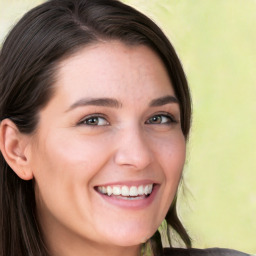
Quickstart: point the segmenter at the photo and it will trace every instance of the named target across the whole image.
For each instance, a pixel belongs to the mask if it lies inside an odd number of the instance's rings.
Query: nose
[[[146,168],[152,162],[153,158],[153,153],[151,149],[149,141],[147,140],[147,136],[141,130],[134,128],[128,130],[122,131],[120,136],[118,139],[117,148],[114,156],[114,160],[117,165],[129,167],[137,170],[141,170]]]

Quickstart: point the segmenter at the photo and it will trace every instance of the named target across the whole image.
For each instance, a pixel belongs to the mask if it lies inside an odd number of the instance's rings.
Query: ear
[[[29,180],[33,178],[33,173],[29,164],[29,152],[28,148],[30,147],[30,136],[25,134],[20,133],[20,132],[16,125],[9,119],[3,119],[0,124],[0,149],[3,156],[10,167],[21,179],[25,180]]]

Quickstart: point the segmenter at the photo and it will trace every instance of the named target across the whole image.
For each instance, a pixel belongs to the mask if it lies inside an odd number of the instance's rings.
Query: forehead
[[[164,94],[169,93],[174,94],[170,79],[165,66],[159,56],[148,47],[143,45],[129,46],[117,41],[103,42],[88,46],[80,50],[70,57],[61,62],[58,69],[56,83],[56,89],[68,93],[70,97],[74,97],[74,101],[83,94],[89,96],[113,96],[123,93],[127,96],[133,92],[133,96],[141,94]]]

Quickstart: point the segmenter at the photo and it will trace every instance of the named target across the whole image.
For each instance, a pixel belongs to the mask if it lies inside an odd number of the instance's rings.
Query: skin
[[[161,60],[152,50],[145,46],[128,46],[115,40],[88,46],[60,63],[55,84],[55,94],[46,106],[39,114],[40,120],[36,131],[26,139],[25,153],[28,169],[35,180],[35,188],[38,217],[47,243],[53,256],[90,255],[139,255],[140,245],[153,235],[164,218],[170,206],[176,192],[180,179],[185,159],[185,139],[181,131],[179,103],[168,101],[150,107],[153,100],[167,96],[176,97],[166,70]],[[94,188],[100,185],[118,183],[139,183],[145,181],[153,181],[156,190],[152,202],[139,208],[118,206],[104,199]],[[94,98],[113,98],[116,104],[85,104],[85,100]],[[97,118],[93,120],[88,118],[92,115]]]

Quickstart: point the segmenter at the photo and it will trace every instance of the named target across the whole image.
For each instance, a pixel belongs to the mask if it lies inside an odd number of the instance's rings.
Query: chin
[[[156,229],[149,230],[149,229],[142,231],[144,230],[140,230],[136,229],[127,231],[119,229],[119,231],[117,232],[111,232],[111,234],[109,234],[108,239],[112,243],[113,243],[118,246],[125,246],[123,247],[130,246],[134,246],[139,245],[146,242],[147,240],[153,236],[156,231]]]

